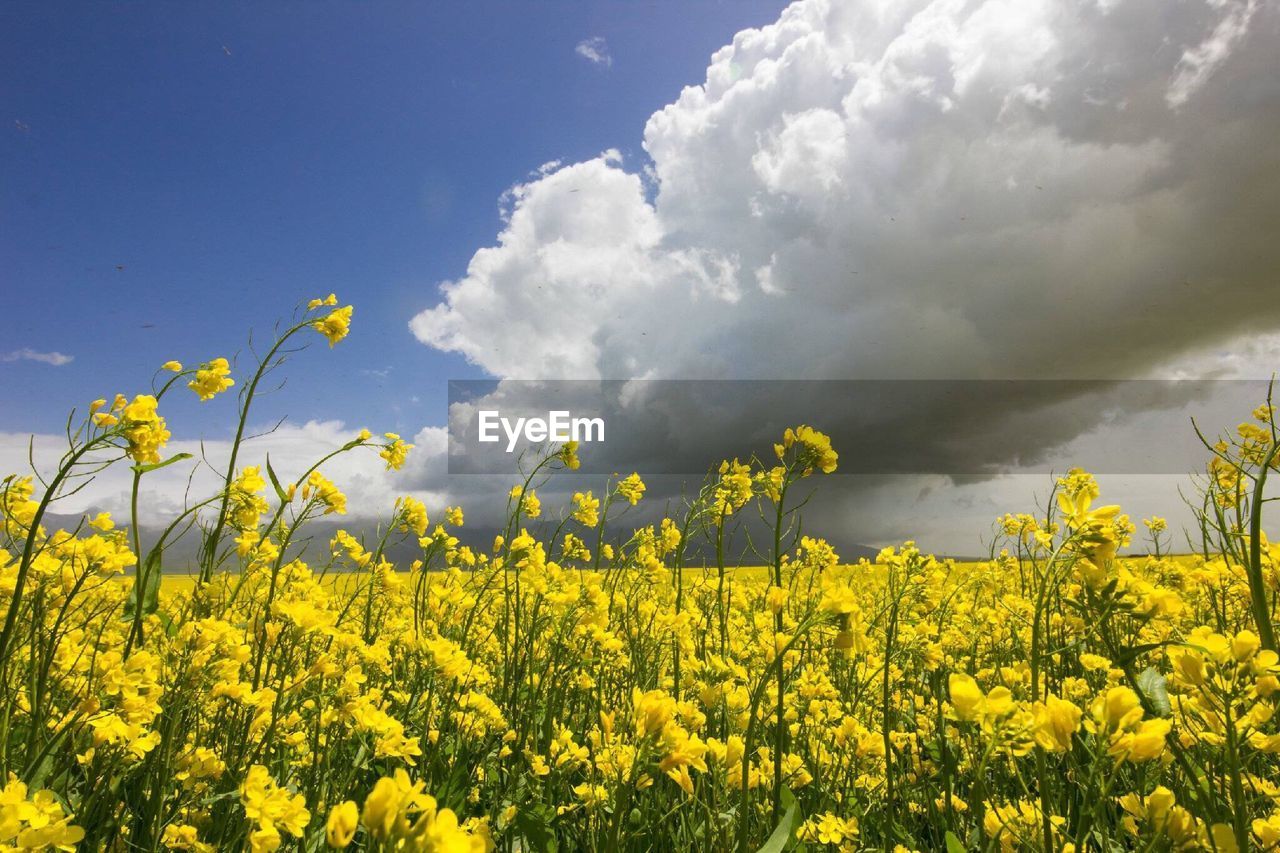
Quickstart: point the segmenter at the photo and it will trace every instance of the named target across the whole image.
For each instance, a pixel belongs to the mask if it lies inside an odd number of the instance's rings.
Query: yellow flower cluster
[[[380,778],[366,799],[362,813],[358,813],[354,802],[349,801],[335,807],[330,814],[326,832],[329,846],[341,850],[349,845],[359,825],[363,825],[370,837],[388,849],[398,849],[428,853],[485,853],[493,847],[484,824],[461,825],[455,813],[447,808],[439,808],[436,799],[425,792],[423,782],[413,782],[405,771],[397,769],[392,776]]]
[[[42,790],[30,793],[27,785],[12,776],[0,792],[0,847],[11,850],[43,850],[50,849],[73,851],[86,834],[82,828],[71,823],[72,815],[65,813],[62,805],[51,790]]]
[[[128,454],[136,461],[143,464],[152,464],[161,462],[160,453],[170,438],[170,433],[166,427],[165,419],[157,413],[158,399],[151,395],[137,395],[133,401],[122,407],[120,417],[122,433],[128,444]]]
[[[295,837],[301,837],[310,820],[311,816],[305,805],[305,797],[280,788],[272,778],[267,768],[261,765],[252,765],[239,789],[245,816],[253,823],[254,828],[249,835],[250,848],[256,853],[278,850],[282,840],[280,832],[282,830]]]
[[[200,369],[196,371],[194,378],[188,383],[188,387],[197,394],[201,401],[206,401],[235,385],[235,381],[229,377],[230,371],[229,362],[224,358],[217,358],[202,365]],[[177,365],[180,371],[182,365],[173,364]]]
[[[327,339],[331,348],[346,337],[349,332],[354,307],[349,305],[342,308],[337,309],[321,319],[314,322],[313,327]]]
[[[229,461],[219,492],[154,532],[103,513],[57,530],[32,477],[6,478],[0,493],[0,721],[0,849],[71,849],[492,851],[557,849],[854,850],[1280,850],[1280,663],[1270,617],[1280,585],[1280,548],[1249,524],[1253,484],[1274,458],[1270,412],[1216,451],[1206,479],[1201,554],[1160,554],[1163,519],[1146,520],[1156,553],[1121,557],[1134,527],[1085,471],[1069,471],[1046,511],[1002,516],[990,558],[970,563],[934,558],[909,541],[851,564],[798,519],[812,474],[837,470],[830,438],[807,425],[786,431],[767,466],[756,457],[724,461],[672,516],[617,524],[648,491],[638,474],[561,490],[553,474],[576,468],[577,447],[551,450],[509,495],[507,520],[490,548],[465,543],[461,508],[432,508],[415,496],[400,497],[380,525],[318,533],[317,517],[346,512],[346,496],[317,465],[282,485],[270,465]],[[143,478],[170,437],[157,409],[163,390],[94,406],[68,458],[108,446]],[[314,301],[288,332],[342,339],[351,315],[331,298]],[[191,578],[158,577],[174,536],[201,536]],[[337,452],[375,452],[398,468],[412,445],[365,431]],[[211,361],[191,381],[202,396],[230,379]],[[759,567],[735,564],[741,553],[759,554]]]

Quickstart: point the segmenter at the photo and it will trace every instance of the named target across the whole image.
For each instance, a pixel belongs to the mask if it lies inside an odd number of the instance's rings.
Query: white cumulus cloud
[[[650,117],[642,140],[650,162],[623,161],[616,152],[545,170],[512,190],[509,217],[493,246],[477,250],[462,277],[442,284],[442,301],[412,318],[411,329],[424,344],[460,353],[498,377],[995,377],[1144,375],[1180,353],[1280,325],[1280,301],[1274,299],[1280,251],[1269,233],[1280,209],[1280,43],[1277,5],[1203,0],[1170,6],[1160,0],[1061,3],[1037,0],[835,2],[800,0],[770,26],[742,31],[712,57],[705,80]]]
[[[0,361],[13,362],[25,360],[39,362],[58,367],[68,364],[74,360],[74,356],[64,354],[58,351],[42,352],[29,348],[23,348],[9,352],[0,358]]]

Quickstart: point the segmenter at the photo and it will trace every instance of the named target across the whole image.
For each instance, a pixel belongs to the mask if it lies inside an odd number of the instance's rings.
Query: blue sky
[[[0,357],[24,349],[73,356],[63,367],[24,359],[0,362],[0,432],[54,432],[70,408],[100,396],[145,390],[153,368],[171,357],[190,363],[242,350],[249,325],[264,331],[301,299],[334,291],[357,306],[353,334],[336,352],[307,351],[287,369],[288,385],[259,412],[262,418],[288,413],[292,420],[339,419],[407,431],[444,420],[445,379],[483,375],[458,355],[440,353],[414,340],[407,319],[438,301],[437,282],[462,276],[473,251],[495,241],[500,193],[548,160],[577,161],[617,146],[635,167],[645,120],[687,85],[701,83],[710,54],[742,28],[772,22],[785,4],[779,1],[673,2],[519,2],[501,3],[71,4],[7,3],[0,7],[0,253],[5,310],[0,313]],[[166,407],[176,436],[221,435],[229,424],[230,400],[225,398],[204,408],[185,398]],[[579,41],[603,37],[613,63],[596,65],[574,52]]]

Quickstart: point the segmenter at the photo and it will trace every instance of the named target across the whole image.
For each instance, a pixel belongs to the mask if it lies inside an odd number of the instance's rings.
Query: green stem
[[[1276,458],[1280,445],[1273,443],[1261,466],[1256,482],[1250,509],[1250,543],[1249,560],[1246,567],[1250,591],[1251,606],[1262,648],[1275,651],[1277,647],[1269,609],[1265,579],[1262,572],[1261,555],[1263,493],[1269,467]]]
[[[54,500],[61,485],[81,457],[107,436],[100,436],[87,442],[71,454],[67,461],[61,466],[45,493],[30,523],[19,566],[14,582],[14,589],[2,631],[0,631],[0,672],[6,671],[12,649],[10,647],[23,595],[25,584],[34,556],[35,544],[43,517],[50,503]]]

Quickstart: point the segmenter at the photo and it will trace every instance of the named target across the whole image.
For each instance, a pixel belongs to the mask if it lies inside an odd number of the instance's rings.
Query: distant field
[[[162,590],[167,593],[179,593],[188,591],[194,587],[196,576],[192,574],[166,574],[162,581]],[[333,572],[324,576],[322,580],[329,587],[335,589],[345,589],[349,585],[356,584],[368,576],[364,572]],[[769,566],[740,566],[728,569],[733,577],[754,581],[764,580],[768,577]],[[715,568],[691,567],[684,570],[688,577],[716,576]],[[1173,560],[1182,565],[1186,565],[1198,558],[1194,555],[1167,555],[1163,558]],[[952,562],[955,568],[963,571],[979,565],[984,561],[965,560]],[[1147,559],[1146,555],[1122,557],[1122,562],[1135,562]],[[857,564],[842,564],[838,569],[847,570]],[[410,573],[398,571],[398,575],[408,578]]]

